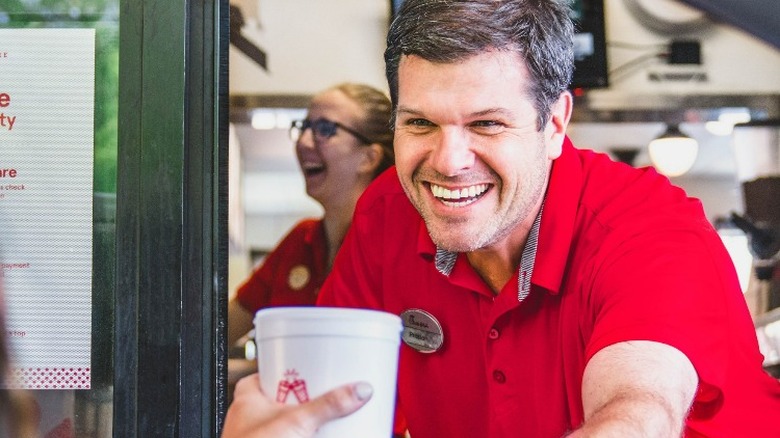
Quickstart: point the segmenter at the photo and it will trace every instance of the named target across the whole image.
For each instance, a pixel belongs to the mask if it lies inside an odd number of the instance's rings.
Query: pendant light
[[[650,142],[648,146],[650,158],[655,168],[661,173],[670,177],[675,177],[685,174],[693,165],[696,159],[698,150],[698,144],[696,140],[682,133],[677,125],[668,125],[666,131],[660,136]]]

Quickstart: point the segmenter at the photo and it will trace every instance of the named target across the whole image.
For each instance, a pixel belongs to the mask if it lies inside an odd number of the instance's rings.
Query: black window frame
[[[218,437],[226,407],[226,340],[227,226],[228,0],[172,0],[168,1],[120,0],[119,121],[116,238],[117,263],[115,305],[113,437]]]

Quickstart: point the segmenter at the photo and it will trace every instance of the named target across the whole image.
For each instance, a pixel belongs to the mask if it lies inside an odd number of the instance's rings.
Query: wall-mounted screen
[[[571,88],[599,88],[608,86],[608,74],[606,54],[606,44],[603,0],[570,0],[571,8],[571,16],[575,24],[574,50],[575,54],[575,69]]]

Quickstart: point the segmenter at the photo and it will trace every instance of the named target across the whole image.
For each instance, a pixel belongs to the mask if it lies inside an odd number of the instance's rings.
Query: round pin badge
[[[288,284],[292,290],[299,290],[305,286],[306,286],[309,281],[310,277],[309,271],[307,267],[303,265],[295,265],[290,271],[288,277]]]
[[[403,342],[412,348],[423,353],[432,353],[440,349],[443,344],[443,333],[442,326],[433,315],[421,309],[410,309],[401,313],[401,317],[403,326],[402,337]]]

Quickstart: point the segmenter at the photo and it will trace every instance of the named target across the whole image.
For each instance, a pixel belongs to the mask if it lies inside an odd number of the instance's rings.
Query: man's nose
[[[441,129],[433,147],[434,148],[431,155],[431,164],[439,173],[449,176],[454,176],[458,174],[463,170],[471,168],[474,164],[475,160],[475,156],[470,147],[470,143],[467,135],[462,129],[445,127]]]

